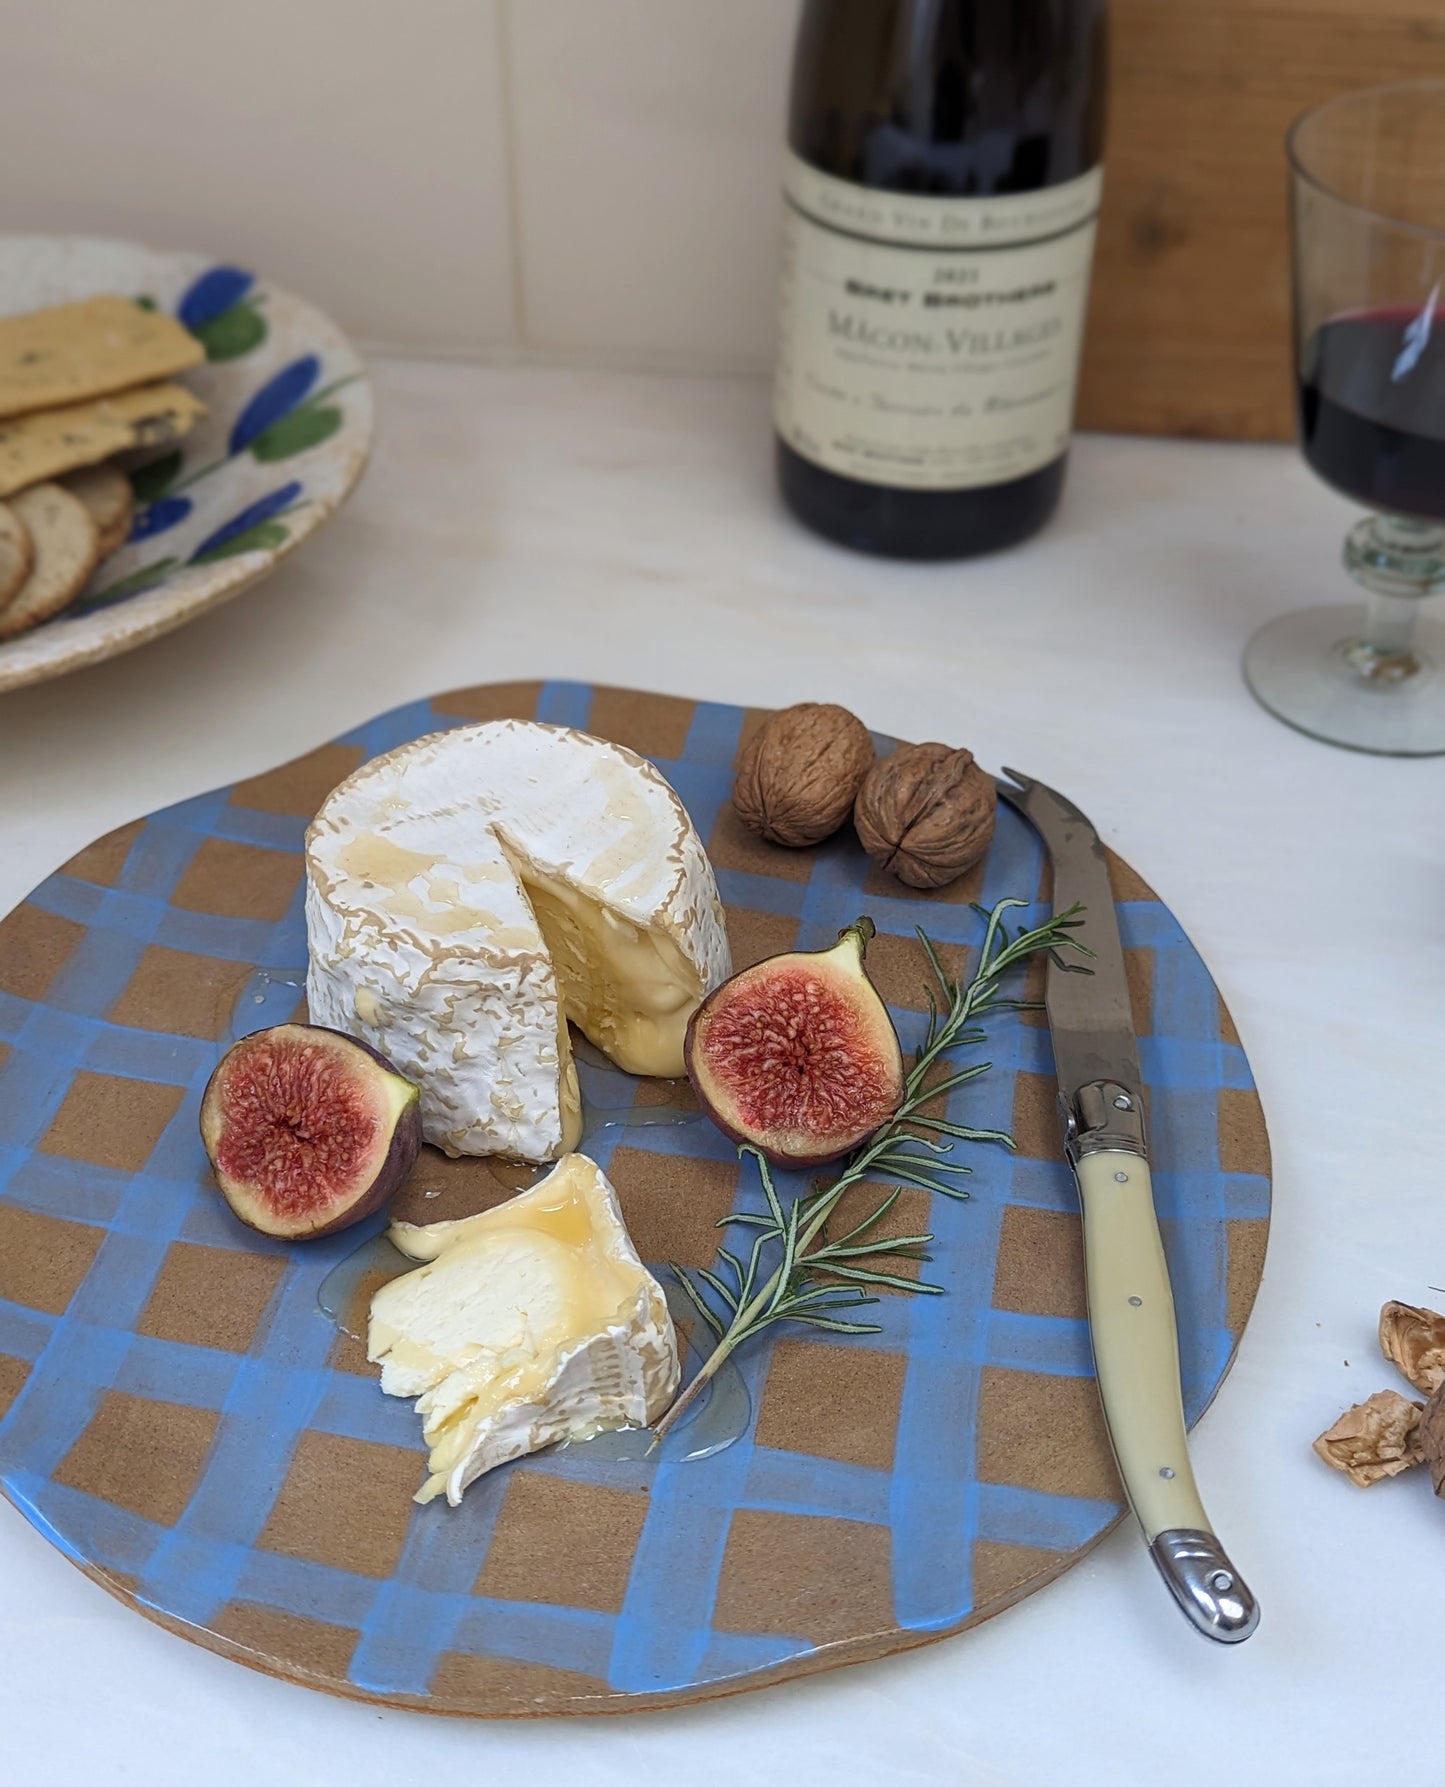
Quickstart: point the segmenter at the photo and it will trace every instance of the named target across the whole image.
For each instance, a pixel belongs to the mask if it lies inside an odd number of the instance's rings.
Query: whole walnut
[[[868,729],[851,712],[835,704],[801,703],[771,715],[745,747],[738,762],[732,800],[741,822],[770,842],[791,847],[809,846],[833,834],[846,819],[864,778],[876,759]]]
[[[971,752],[935,743],[902,746],[871,769],[857,796],[854,817],[859,839],[876,865],[916,888],[937,888],[956,879],[986,855],[995,827],[997,800],[993,779],[977,766]]]

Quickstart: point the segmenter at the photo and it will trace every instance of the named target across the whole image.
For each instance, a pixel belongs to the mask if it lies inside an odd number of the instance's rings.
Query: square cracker
[[[91,465],[129,448],[166,446],[185,435],[205,412],[205,406],[187,388],[173,382],[145,386],[116,395],[0,422],[0,498],[82,466]]]
[[[175,318],[142,308],[125,296],[106,294],[0,320],[0,418],[48,409],[120,391],[166,377],[196,365],[206,357],[202,345]]]

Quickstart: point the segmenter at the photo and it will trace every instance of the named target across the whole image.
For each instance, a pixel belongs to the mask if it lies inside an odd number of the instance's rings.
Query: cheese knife
[[[1223,1643],[1240,1643],[1257,1628],[1257,1602],[1210,1527],[1190,1466],[1181,1396],[1177,1331],[1172,1292],[1152,1195],[1138,1048],[1104,847],[1087,818],[1059,792],[1007,768],[997,792],[1038,830],[1052,858],[1054,911],[1084,907],[1078,938],[1094,954],[1087,974],[1050,959],[1046,973],[1045,1000],[1058,1079],[1065,1150],[1077,1181],[1083,1224],[1088,1313],[1098,1386],[1119,1475],[1157,1567],[1186,1617],[1205,1636]]]

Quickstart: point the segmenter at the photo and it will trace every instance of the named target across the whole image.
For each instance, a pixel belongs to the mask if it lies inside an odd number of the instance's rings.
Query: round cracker
[[[18,515],[5,502],[0,502],[0,610],[20,591],[30,573],[34,556],[33,546],[28,531]]]
[[[25,489],[7,500],[31,537],[35,559],[26,581],[0,614],[0,640],[12,638],[60,613],[80,592],[100,558],[98,529],[81,500],[56,483],[41,483]]]
[[[129,533],[133,512],[133,494],[129,478],[115,465],[105,462],[66,474],[59,482],[86,506],[99,532],[99,549],[103,558],[125,543]]]

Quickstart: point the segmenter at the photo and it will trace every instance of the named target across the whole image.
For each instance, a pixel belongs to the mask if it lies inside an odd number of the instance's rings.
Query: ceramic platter
[[[0,924],[0,1480],[14,1506],[91,1577],[149,1618],[234,1660],[338,1694],[421,1710],[494,1716],[627,1710],[704,1699],[930,1642],[987,1618],[1061,1574],[1121,1518],[1121,1500],[1091,1377],[1074,1188],[1060,1155],[1048,1031],[1032,1013],[993,1021],[987,1074],[951,1094],[951,1115],[1014,1131],[1018,1152],[974,1145],[968,1203],[906,1193],[895,1215],[936,1235],[930,1274],[945,1296],[886,1295],[876,1337],[786,1331],[742,1355],[748,1403],[735,1442],[707,1457],[621,1461],[585,1444],[535,1456],[480,1479],[459,1509],[411,1503],[425,1469],[411,1405],[383,1396],[359,1346],[317,1303],[322,1280],[381,1224],[290,1249],[241,1229],[210,1187],[196,1128],[200,1095],[226,1038],[294,1015],[305,961],[301,847],[305,823],[334,784],[366,757],[456,722],[516,715],[584,727],[650,755],[680,792],[715,863],[739,966],[781,949],[822,947],[862,911],[880,930],[868,958],[907,1044],[920,1036],[924,964],[914,927],[923,924],[956,970],[975,956],[982,925],[970,902],[1021,894],[1047,913],[1046,865],[1034,833],[1006,808],[984,865],[941,896],[915,896],[872,871],[850,833],[805,853],[773,849],[740,830],[727,800],[735,751],[760,716],[725,706],[568,684],[472,688],[401,708],[279,770],[156,813],[88,847]],[[1177,1299],[1187,1414],[1197,1420],[1227,1371],[1260,1279],[1269,1210],[1268,1146],[1247,1060],[1210,976],[1168,909],[1117,860],[1114,885],[1152,1109],[1156,1195]],[[751,1173],[678,1088],[630,1080],[585,1143],[615,1180],[630,1230],[648,1261],[710,1262],[720,1216],[758,1200]],[[506,1172],[426,1152],[399,1211],[417,1221],[464,1215],[507,1196]]]
[[[0,691],[38,682],[130,649],[235,596],[263,576],[336,512],[364,469],[372,432],[372,395],[361,362],[345,336],[320,311],[246,271],[197,254],[160,252],[105,239],[0,236],[0,317],[100,293],[124,293],[173,314],[204,343],[208,359],[181,379],[208,405],[208,413],[173,453],[128,456],[137,506],[129,542],[99,566],[89,586],[64,615],[0,647]]]

